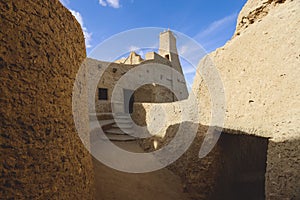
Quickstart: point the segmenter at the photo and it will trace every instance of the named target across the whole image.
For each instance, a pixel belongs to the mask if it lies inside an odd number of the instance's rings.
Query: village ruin
[[[57,0],[51,2],[30,0],[25,4],[21,1],[4,0],[0,2],[1,20],[1,40],[0,63],[1,95],[0,99],[1,133],[0,137],[1,177],[0,196],[4,199],[187,199],[288,199],[295,200],[300,198],[300,183],[299,84],[299,30],[299,2],[291,0],[275,0],[267,1],[249,0],[240,13],[235,34],[227,44],[208,55],[218,68],[225,90],[226,104],[224,126],[215,128],[223,128],[220,138],[210,153],[203,158],[199,158],[199,151],[210,126],[212,104],[207,86],[200,75],[209,71],[209,63],[203,58],[197,69],[200,73],[195,78],[192,89],[196,95],[200,119],[196,121],[182,121],[179,114],[185,111],[178,105],[189,100],[186,82],[179,74],[183,74],[176,47],[176,38],[170,29],[160,34],[160,48],[158,52],[150,52],[143,58],[132,51],[126,58],[110,63],[87,58],[85,49],[84,38],[79,24],[68,10]],[[179,126],[184,125],[187,136],[191,127],[197,126],[197,134],[189,149],[177,160],[167,167],[151,173],[132,174],[117,171],[104,165],[91,154],[94,142],[99,139],[98,129],[92,130],[99,125],[103,130],[102,134],[121,149],[136,153],[153,152],[169,144],[175,136]],[[174,70],[161,72],[151,71],[165,86],[150,83],[134,89],[121,86],[114,100],[112,97],[115,86],[122,76],[144,64],[154,66],[159,64],[167,66]],[[162,135],[152,136],[148,138],[136,138],[130,134],[134,132],[133,123],[143,126],[148,125],[151,121],[149,114],[163,110],[172,117],[166,119]],[[104,73],[93,89],[89,92],[88,81],[92,76],[91,71]],[[76,82],[78,73],[85,74]],[[84,133],[83,139],[78,132]],[[88,98],[91,92],[93,98]]]

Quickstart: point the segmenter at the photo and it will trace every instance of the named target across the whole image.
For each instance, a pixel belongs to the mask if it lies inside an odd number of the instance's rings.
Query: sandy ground
[[[95,177],[96,199],[99,200],[167,200],[187,200],[189,199],[187,194],[183,192],[183,188],[179,177],[174,174],[166,168],[155,172],[139,174],[131,174],[117,171],[106,166],[95,159],[93,161],[95,173]],[[139,145],[134,141],[130,142],[121,142],[115,143],[119,146],[127,150],[135,152],[143,152]]]

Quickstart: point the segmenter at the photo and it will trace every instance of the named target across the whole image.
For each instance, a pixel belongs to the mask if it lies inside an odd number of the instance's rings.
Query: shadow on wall
[[[196,138],[190,147],[179,159],[169,166],[173,172],[181,177],[184,185],[184,191],[188,193],[192,199],[211,199],[215,200],[220,199],[259,199],[265,199],[265,180],[268,138],[252,136],[246,133],[234,130],[224,130],[218,142],[212,151],[204,159],[199,159],[198,154],[200,149],[206,132],[208,127],[200,124]],[[153,142],[155,140],[159,141],[158,149],[168,144],[172,139],[178,130],[179,124],[168,127],[166,137],[162,139],[153,137],[140,140],[140,144],[147,152],[154,151]],[[188,126],[192,126],[194,124],[187,122],[183,122]]]
[[[222,199],[265,199],[265,182],[266,166],[268,143],[268,138],[253,136],[248,133],[224,128],[219,140],[211,152],[205,158],[201,159],[198,156],[205,134],[209,127],[200,124],[198,130],[196,137],[189,149],[176,161],[168,167],[175,173],[180,176],[184,184],[184,191],[190,194],[192,199],[211,199],[215,200]],[[168,127],[164,138],[153,136],[149,138],[139,140],[140,145],[145,151],[149,152],[157,150],[169,144],[176,134],[180,124],[176,124]],[[146,111],[142,104],[134,104],[134,111],[131,116],[135,123],[141,126],[146,126]],[[191,127],[195,125],[190,122],[183,122],[184,127]],[[188,128],[184,134],[189,134]],[[155,140],[156,145],[153,144]]]
[[[146,111],[142,104],[140,103],[134,103],[133,109],[133,113],[131,113],[131,117],[134,123],[138,125],[143,127],[147,125],[146,122]]]
[[[151,84],[147,84],[138,88],[134,93],[134,101],[138,103],[162,103],[173,102],[178,101],[178,99],[172,91],[164,86],[157,84],[153,85]]]

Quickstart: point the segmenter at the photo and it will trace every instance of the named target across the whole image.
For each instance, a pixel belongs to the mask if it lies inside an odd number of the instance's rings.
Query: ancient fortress
[[[146,53],[145,58],[143,60],[139,54],[138,56],[135,52],[131,52],[128,57],[118,60],[113,63],[109,63],[92,59],[87,59],[86,64],[89,66],[90,76],[93,76],[96,70],[100,71],[105,69],[98,83],[96,94],[96,113],[112,113],[112,106],[114,106],[115,112],[122,113],[132,113],[134,103],[159,103],[172,102],[189,98],[186,83],[184,79],[182,68],[180,63],[176,45],[176,39],[173,33],[170,30],[160,33],[160,40],[159,53],[151,52]],[[148,65],[146,74],[142,74],[141,72],[137,72],[134,76],[140,77],[151,76],[154,78],[159,78],[161,84],[152,83],[143,85],[138,85],[138,88],[132,89],[124,88],[122,93],[112,105],[111,104],[112,93],[117,83],[121,77],[129,71],[141,65]],[[156,64],[165,65],[171,69],[161,71]],[[133,79],[128,80],[127,82],[138,81]],[[129,100],[129,103],[123,103]]]
[[[0,2],[1,19],[0,24],[1,45],[0,50],[0,125],[0,139],[1,175],[0,196],[4,199],[95,199],[95,180],[99,180],[94,172],[95,167],[92,157],[79,138],[77,130],[87,133],[87,140],[91,140],[89,121],[96,114],[95,120],[110,120],[104,116],[112,111],[109,105],[111,88],[122,75],[141,65],[153,62],[165,64],[182,73],[176,50],[175,38],[169,30],[160,35],[160,53],[149,53],[144,60],[133,53],[126,59],[110,64],[106,69],[104,79],[99,81],[94,100],[97,110],[94,114],[89,110],[88,103],[87,79],[92,75],[88,74],[73,86],[80,67],[86,57],[84,39],[80,26],[73,16],[58,0],[48,1],[19,1],[5,0]],[[226,98],[226,115],[221,137],[211,153],[202,160],[197,156],[210,121],[211,102],[208,90],[200,76],[195,79],[193,90],[197,95],[200,113],[199,128],[195,141],[185,154],[168,168],[181,178],[183,190],[189,194],[191,199],[290,199],[295,200],[300,198],[300,141],[299,128],[300,114],[299,83],[300,15],[299,1],[291,0],[249,0],[239,14],[236,31],[232,39],[224,46],[209,55],[218,68],[224,85]],[[125,99],[130,103],[129,93],[120,97],[119,107],[124,113],[129,112],[137,123],[147,124],[147,114],[157,105],[168,111],[173,118],[167,121],[166,138],[152,138],[138,141],[146,152],[154,149],[153,140],[158,141],[158,147],[165,145],[171,140],[179,124],[191,126],[192,122],[182,122],[178,117],[181,111],[178,105],[188,94],[182,89],[182,96],[176,99],[170,91],[163,87],[150,84],[139,88],[134,94],[134,108],[125,107]],[[156,75],[167,83],[170,82],[185,86],[184,81],[169,72]],[[107,63],[102,61],[87,59],[88,66],[100,72]],[[200,73],[209,73],[209,63],[204,59],[198,68]],[[78,90],[75,103],[80,106],[72,110],[73,88]],[[81,116],[80,127],[75,127],[74,115]],[[144,93],[150,94],[146,99]],[[156,98],[163,95],[165,99]],[[96,116],[100,111],[101,117]]]

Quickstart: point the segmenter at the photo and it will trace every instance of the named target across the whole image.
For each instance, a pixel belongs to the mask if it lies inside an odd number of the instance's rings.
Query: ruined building
[[[176,45],[176,37],[169,29],[167,31],[160,33],[160,41],[159,52],[147,52],[143,60],[139,54],[138,56],[135,52],[131,52],[128,57],[111,63],[109,63],[88,58],[86,64],[91,68],[105,70],[98,83],[95,99],[96,113],[112,113],[112,106],[115,106],[116,112],[127,113],[132,113],[134,102],[162,103],[169,102],[174,102],[180,100],[188,99],[188,93],[187,88],[179,58]],[[155,79],[159,79],[163,85],[153,83],[154,79],[151,83],[143,85],[137,83],[138,88],[133,89],[123,88],[123,92],[119,98],[118,96],[118,101],[111,102],[112,94],[116,86],[116,84],[127,72],[143,65],[148,65],[147,68],[146,74],[141,74],[141,72],[137,72],[134,76],[143,78],[146,76],[150,76]],[[170,68],[162,71],[157,65],[161,64]],[[139,80],[131,79],[127,82],[136,82]],[[94,76],[93,70],[91,70],[90,76]]]
[[[110,118],[105,114],[112,112],[112,106],[116,106],[117,111],[121,113],[130,113],[132,109],[129,103],[133,93],[134,103],[133,115],[144,124],[152,108],[156,106],[167,111],[173,118],[165,123],[169,126],[165,137],[158,140],[158,149],[170,140],[177,125],[190,122],[184,122],[176,115],[182,111],[178,106],[179,102],[187,97],[185,81],[171,71],[154,76],[176,91],[172,86],[176,82],[181,88],[177,97],[167,88],[151,84],[145,85],[132,92],[132,88],[120,88],[123,92],[118,97],[120,101],[112,105],[110,99],[114,86],[122,76],[145,64],[159,65],[159,63],[170,66],[182,75],[176,48],[175,36],[169,31],[162,33],[160,39],[160,49],[158,53],[148,53],[144,59],[133,53],[126,59],[111,63],[91,59],[87,59],[87,67],[92,67],[95,73],[102,70],[107,66],[103,79],[98,80],[94,93],[96,98],[90,99],[96,106],[96,110],[89,110],[86,83],[93,74],[88,74],[74,87],[74,82],[80,66],[86,57],[83,34],[73,15],[56,0],[48,1],[22,1],[2,0],[0,4],[1,19],[0,24],[0,81],[0,140],[1,176],[0,195],[2,199],[95,199],[94,183],[95,179],[92,157],[82,143],[75,128],[89,134],[89,115],[100,113],[103,118]],[[226,98],[225,119],[220,139],[212,151],[203,160],[198,157],[200,147],[209,124],[211,106],[209,92],[200,76],[196,76],[192,90],[197,94],[200,113],[199,128],[195,142],[183,156],[169,167],[176,174],[180,176],[183,183],[183,190],[190,195],[192,199],[293,199],[300,199],[300,185],[299,84],[299,73],[300,22],[299,1],[291,0],[249,0],[239,15],[236,32],[231,40],[223,47],[210,54],[210,58],[217,66],[224,85]],[[79,91],[76,102],[79,106],[72,113],[72,92],[75,87]],[[155,149],[152,139],[139,142],[146,151]],[[208,69],[204,59],[197,71],[204,72]],[[74,115],[81,116],[80,127],[75,127]],[[156,74],[154,67],[149,73]],[[157,106],[160,102],[169,102],[162,105]]]
[[[282,1],[276,0],[249,0],[240,12],[235,33],[232,39],[200,62],[193,85],[193,91],[197,95],[200,114],[200,127],[195,143],[172,167],[175,173],[179,173],[186,185],[186,190],[194,194],[194,199],[296,199],[300,199],[300,143],[299,124],[300,118],[299,71],[300,23],[299,1],[287,0]],[[224,107],[225,111],[225,118],[222,133],[218,142],[212,151],[203,159],[198,159],[199,150],[208,127],[210,127],[212,108],[211,95],[206,84],[201,75],[209,75],[212,63],[216,66],[221,77],[225,91],[226,103]],[[147,114],[155,104],[143,104],[141,110]],[[142,144],[148,148],[152,145],[151,140]],[[169,109],[170,113],[179,113],[179,111]],[[178,126],[172,120],[169,125]],[[165,105],[163,107],[175,107],[176,101],[173,106]]]

